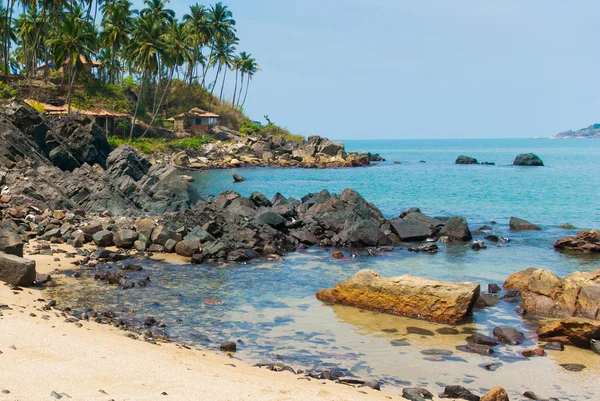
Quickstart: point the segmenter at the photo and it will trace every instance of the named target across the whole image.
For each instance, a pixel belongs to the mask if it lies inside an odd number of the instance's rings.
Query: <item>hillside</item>
[[[600,124],[596,123],[596,124],[590,126],[576,131],[571,130],[559,133],[550,137],[553,139],[600,139]]]

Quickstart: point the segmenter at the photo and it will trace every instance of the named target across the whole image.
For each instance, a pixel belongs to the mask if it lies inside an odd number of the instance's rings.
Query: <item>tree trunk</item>
[[[70,69],[71,78],[70,81],[69,86],[67,99],[68,109],[68,114],[72,113],[71,112],[71,98],[72,90],[76,75],[77,71],[76,71],[74,66],[73,65]]]
[[[137,103],[136,101],[136,106],[133,117],[130,131],[129,140],[130,144],[132,142],[133,132],[136,120],[139,105],[141,97],[142,97],[143,89],[144,84],[146,75],[146,71],[144,71],[142,77],[142,81],[140,86],[140,90],[138,96]]]
[[[210,62],[213,55],[214,48],[211,45],[211,51],[210,51],[208,59],[207,59],[205,67],[203,69],[203,75],[201,85],[204,89],[206,75],[210,66]]]
[[[236,97],[237,91],[238,79],[238,75],[239,71],[237,68],[236,70],[235,84],[234,89],[232,102],[232,106],[235,107]]]
[[[222,102],[223,92],[224,86],[226,75],[228,68],[229,67],[225,66],[224,75],[223,74],[222,84],[220,92],[219,100]]]
[[[243,101],[241,105],[242,109],[243,109],[246,99],[248,92],[249,84],[251,79],[249,75],[246,84],[246,88]]]
[[[213,93],[218,80],[218,77],[221,69],[221,65],[219,65],[215,79],[215,80],[212,86],[209,99],[209,110],[210,112],[213,97]]]
[[[4,78],[7,83],[9,80],[9,63],[10,45],[10,41],[11,43],[10,37],[12,22],[12,17],[14,5],[14,1],[8,0],[7,5],[6,11],[8,15],[8,19],[6,20],[5,31],[4,40],[5,38],[5,43],[4,66]]]
[[[241,83],[238,95],[238,104],[235,106],[239,106],[241,102],[242,95],[242,91],[244,86],[244,74],[243,72],[239,75],[241,75]]]
[[[164,99],[165,95],[168,91],[173,78],[173,76],[175,69],[175,65],[171,70],[169,80],[165,89],[162,95],[157,109],[153,115],[150,123],[141,137],[142,138],[147,134],[156,117]]]

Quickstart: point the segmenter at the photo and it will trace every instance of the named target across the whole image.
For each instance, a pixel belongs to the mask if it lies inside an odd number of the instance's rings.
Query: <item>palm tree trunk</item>
[[[220,92],[219,100],[222,101],[223,92],[224,86],[226,75],[228,69],[226,65],[224,72],[222,83],[222,84]]]
[[[173,66],[171,70],[169,80],[165,89],[162,95],[157,109],[153,115],[150,123],[147,127],[145,131],[142,135],[141,138],[143,138],[148,132],[156,117],[165,97],[165,95],[168,91],[173,78],[173,75],[175,70],[175,66]]]
[[[4,38],[5,40],[4,68],[4,78],[7,83],[9,79],[9,66],[10,40],[10,35],[12,23],[12,16],[14,5],[14,1],[8,0],[7,4],[6,13],[8,14],[8,18],[6,21]]]
[[[250,81],[250,75],[247,80],[247,83],[245,92],[243,102],[242,101],[241,107],[243,108],[245,103],[248,92],[249,85]]]
[[[239,92],[238,97],[238,104],[235,106],[239,106],[241,101],[242,92],[244,85],[244,74],[242,71],[241,76],[241,83]]]
[[[143,92],[143,88],[145,80],[146,75],[146,71],[144,71],[142,77],[142,81],[140,85],[140,89],[137,100],[133,118],[131,126],[129,138],[129,142],[132,142],[133,132],[137,116],[140,100],[142,96]]]
[[[209,56],[203,69],[203,76],[201,84],[201,85],[204,89],[206,75],[210,66],[210,61],[213,55],[214,47],[215,46],[211,46],[211,50],[209,54]]]
[[[235,85],[233,95],[232,106],[235,107],[236,97],[237,91],[238,79],[238,75],[239,71],[237,68],[236,70]]]
[[[75,70],[75,66],[71,66],[70,71],[71,77],[69,85],[67,100],[68,108],[68,114],[72,113],[71,112],[71,98],[72,90],[77,71]]]
[[[219,66],[217,70],[217,74],[216,75],[215,80],[212,86],[209,99],[209,109],[210,111],[211,107],[213,96],[214,89],[217,83],[219,74],[221,69],[221,65],[219,63]]]

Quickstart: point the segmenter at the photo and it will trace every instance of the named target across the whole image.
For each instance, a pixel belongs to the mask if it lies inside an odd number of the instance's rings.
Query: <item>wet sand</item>
[[[7,285],[0,285],[0,304],[8,305],[9,309],[0,309],[0,364],[2,371],[0,382],[0,400],[37,401],[43,399],[52,399],[52,393],[67,394],[62,399],[79,400],[180,400],[354,400],[379,400],[402,399],[397,395],[365,388],[356,388],[332,382],[310,379],[287,372],[274,372],[254,367],[236,358],[201,349],[186,349],[176,344],[164,343],[155,345],[130,338],[127,332],[109,326],[81,320],[79,325],[65,321],[66,317],[57,310],[42,310],[47,303],[41,290],[25,288],[21,291],[12,291]],[[82,257],[65,259],[63,254],[25,256],[36,260],[38,273],[49,274],[74,267],[70,262]],[[62,250],[72,251],[71,247],[61,246]],[[65,278],[59,276],[58,283],[64,283]]]

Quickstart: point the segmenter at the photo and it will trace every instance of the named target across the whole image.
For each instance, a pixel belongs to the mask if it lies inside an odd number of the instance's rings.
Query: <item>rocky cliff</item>
[[[550,137],[553,139],[600,139],[600,124],[597,123],[586,128],[581,129],[576,131],[571,130],[559,133]]]

